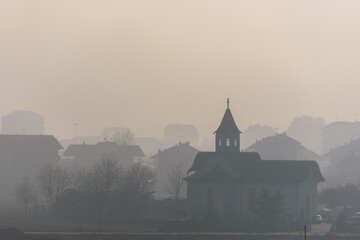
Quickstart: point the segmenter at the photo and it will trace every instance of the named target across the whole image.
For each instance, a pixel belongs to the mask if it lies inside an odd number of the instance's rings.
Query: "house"
[[[342,145],[330,150],[330,151],[322,156],[330,161],[330,166],[335,166],[346,158],[346,157],[356,155],[360,155],[360,137],[356,139],[351,141],[343,145]]]
[[[325,173],[327,181],[322,187],[325,188],[333,186],[342,185],[348,183],[358,184],[360,179],[359,178],[359,174],[360,152],[360,138],[352,140],[345,144],[332,149],[321,157],[327,159],[328,163],[328,171]]]
[[[158,194],[159,194],[158,198],[169,197],[165,190],[167,182],[169,181],[168,176],[172,172],[170,171],[178,170],[185,174],[187,170],[191,167],[193,160],[199,151],[191,146],[189,142],[181,143],[181,142],[171,147],[161,151],[161,150],[155,155],[150,158],[154,159],[156,170],[156,181],[155,186]]]
[[[338,121],[327,125],[326,126],[322,128],[322,153],[325,154],[331,150],[350,142],[351,140],[355,140],[359,138],[360,136],[360,122],[350,122]]]
[[[360,156],[359,152],[356,148],[353,152],[346,154],[341,151],[344,154],[339,155],[334,159],[338,159],[337,163],[332,165],[329,170],[326,174],[327,181],[324,187],[329,187],[333,186],[344,185],[348,183],[351,183],[356,185],[360,184]],[[338,150],[345,150],[347,146],[352,144],[348,144],[344,146],[339,148]],[[335,151],[332,155],[336,156]],[[353,143],[358,142],[357,140]]]
[[[38,114],[31,111],[14,111],[2,117],[2,134],[7,134],[30,135],[40,135],[44,134],[44,117]]]
[[[350,183],[358,185],[360,182],[360,155],[351,155],[353,156],[348,156],[345,158],[335,166],[334,171],[336,175],[336,176],[329,175],[332,176],[329,178],[334,178],[336,182],[336,185],[344,185],[348,183]]]
[[[47,164],[57,164],[60,159],[58,152],[62,147],[54,136],[48,135],[0,135],[0,190],[2,199],[9,199],[13,198],[15,185],[24,177],[31,179],[34,179],[38,173],[40,167]]]
[[[276,134],[275,136],[270,136],[256,142],[244,150],[246,152],[258,152],[262,160],[315,160],[319,165],[322,172],[326,172],[329,166],[329,160],[319,155],[313,151],[305,147],[298,141],[290,137],[285,133],[280,134]]]
[[[295,222],[308,222],[317,212],[317,189],[318,183],[324,180],[316,161],[291,160],[262,160],[257,152],[240,152],[240,131],[237,127],[230,110],[228,100],[228,106],[219,127],[215,132],[216,152],[199,152],[196,156],[186,178],[187,184],[187,216],[188,220],[203,221],[215,215],[219,219],[239,219],[244,222],[258,219],[257,210],[263,193],[271,197],[279,196],[281,202],[278,207]]]
[[[103,157],[109,157],[114,159],[118,161],[121,166],[125,168],[130,166],[134,161],[139,161],[144,157],[144,153],[138,145],[119,145],[113,142],[106,141],[104,142],[99,142],[96,144],[86,144],[85,142],[81,144],[70,144],[66,150],[63,155],[65,159],[65,164],[75,164],[76,166],[87,167],[91,167]]]

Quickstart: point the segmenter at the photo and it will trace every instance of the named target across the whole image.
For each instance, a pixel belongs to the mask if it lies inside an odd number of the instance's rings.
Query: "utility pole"
[[[305,223],[304,228],[304,239],[307,240],[307,234],[306,236],[307,232],[307,227]]]
[[[74,124],[75,126],[75,140],[77,144],[78,142],[78,125],[80,124],[76,123]]]

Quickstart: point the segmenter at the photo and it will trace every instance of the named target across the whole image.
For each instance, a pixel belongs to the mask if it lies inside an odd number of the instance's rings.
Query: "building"
[[[328,153],[331,149],[335,149],[336,147],[341,146],[345,144],[350,142],[351,140],[355,140],[359,138],[360,136],[360,122],[348,122],[338,121],[330,124],[322,128],[322,153],[324,154]]]
[[[132,162],[139,161],[144,157],[144,153],[138,145],[119,145],[113,142],[106,141],[104,142],[99,142],[96,144],[85,144],[87,143],[79,144],[73,144],[69,145],[63,155],[65,159],[64,164],[73,164],[80,167],[91,167],[102,158],[107,157],[111,158],[118,161],[121,166],[125,168],[131,166]]]
[[[164,129],[164,142],[166,146],[172,146],[179,142],[190,142],[191,145],[197,147],[199,143],[199,136],[198,131],[194,125],[188,124],[168,124]]]
[[[192,167],[188,170],[189,175],[185,179],[187,183],[187,219],[202,221],[214,215],[221,219],[239,219],[243,221],[255,220],[259,217],[256,212],[261,195],[265,193],[271,196],[281,196],[281,203],[278,207],[295,222],[303,222],[310,221],[311,217],[317,214],[317,185],[324,180],[316,161],[280,160],[262,160],[257,152],[240,152],[240,132],[236,125],[230,110],[228,100],[228,106],[219,127],[215,132],[216,144],[216,152],[200,152],[196,155]]]
[[[329,169],[326,173],[326,177],[327,181],[324,187],[328,187],[340,185],[343,185],[347,183],[351,183],[356,184],[360,183],[360,138],[355,140],[352,140],[348,143],[330,150],[330,151],[322,156],[329,161]]]
[[[44,118],[40,115],[36,113],[29,111],[15,111],[3,117],[2,118],[2,134],[6,134],[29,135],[40,135],[44,134]]]
[[[327,177],[327,187],[331,186],[335,186],[344,185],[349,183],[357,185],[360,184],[360,155],[352,155],[346,157],[336,165],[330,169],[330,170],[326,177]]]
[[[191,146],[189,142],[179,143],[173,146],[162,151],[161,150],[155,155],[150,158],[154,159],[156,170],[156,180],[155,184],[158,195],[159,198],[163,198],[168,197],[168,193],[166,191],[166,185],[169,181],[168,174],[171,174],[171,171],[177,170],[181,171],[185,176],[187,170],[191,167],[193,160],[199,151]]]
[[[34,179],[38,173],[39,168],[47,164],[57,164],[60,159],[58,152],[62,147],[59,143],[56,138],[50,135],[0,135],[0,190],[2,199],[9,199],[14,197],[14,189],[16,184],[24,177],[31,179]]]
[[[257,141],[246,149],[243,151],[248,152],[258,152],[262,160],[315,160],[319,164],[320,168],[323,173],[327,171],[330,163],[327,159],[319,155],[313,151],[305,147],[298,141],[290,137],[285,133],[280,134],[276,134],[275,136],[266,137],[261,140]]]
[[[330,166],[335,166],[346,158],[346,157],[356,155],[360,155],[360,138],[359,138],[355,140],[351,140],[351,141],[347,143],[332,149],[324,155],[322,156],[330,161]]]

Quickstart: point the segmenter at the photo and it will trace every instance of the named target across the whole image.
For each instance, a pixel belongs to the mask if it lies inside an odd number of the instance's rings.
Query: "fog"
[[[360,125],[358,118],[360,79],[359,57],[360,53],[360,1],[311,0],[299,1],[277,0],[241,1],[200,0],[196,1],[146,0],[51,0],[0,0],[0,239],[11,239],[4,235],[2,227],[16,227],[14,235],[40,231],[97,233],[106,232],[184,232],[183,239],[193,232],[282,232],[296,237],[299,231],[326,238],[339,233],[360,233]]]
[[[138,136],[162,136],[162,129],[169,123],[192,123],[199,128],[200,134],[210,136],[216,127],[227,97],[231,98],[231,108],[241,130],[252,124],[259,123],[286,130],[293,117],[305,114],[324,117],[328,122],[339,120],[353,121],[358,111],[353,103],[359,101],[358,89],[360,72],[358,68],[359,42],[359,17],[360,3],[356,1],[306,1],[179,1],[91,1],[87,0],[69,1],[28,1],[0,0],[0,77],[1,81],[0,116],[15,110],[31,109],[45,116],[47,133],[57,135],[60,139],[74,137],[74,123],[78,123],[79,135],[98,135],[104,127],[120,126],[133,128]]]

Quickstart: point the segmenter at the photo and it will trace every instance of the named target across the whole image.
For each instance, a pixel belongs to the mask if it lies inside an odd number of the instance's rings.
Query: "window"
[[[220,147],[221,145],[221,139],[219,137],[218,144]]]
[[[230,145],[230,139],[228,137],[226,140],[226,146],[229,147]]]
[[[234,142],[234,146],[237,146],[237,139],[235,138]]]

